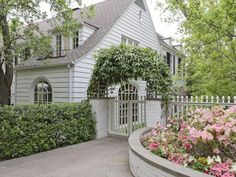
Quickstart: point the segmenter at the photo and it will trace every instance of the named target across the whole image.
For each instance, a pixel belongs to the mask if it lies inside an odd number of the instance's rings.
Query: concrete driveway
[[[0,162],[0,177],[132,177],[131,173],[128,166],[128,147],[127,140],[120,139],[108,137],[108,138],[101,139],[75,145],[46,152],[41,153],[27,157]]]

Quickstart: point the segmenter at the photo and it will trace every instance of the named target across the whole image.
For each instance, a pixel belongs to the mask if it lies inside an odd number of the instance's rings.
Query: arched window
[[[34,103],[37,104],[48,104],[52,102],[52,88],[50,84],[48,82],[44,81],[40,81],[35,85],[34,94]]]

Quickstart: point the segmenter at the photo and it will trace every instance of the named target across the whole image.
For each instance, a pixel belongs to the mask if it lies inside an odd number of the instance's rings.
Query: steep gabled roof
[[[164,36],[159,33],[157,33],[157,36],[160,44],[167,48],[167,49],[172,50],[172,51],[178,53],[176,52],[180,52],[172,45],[170,45],[163,40],[164,39],[166,39]]]
[[[78,17],[79,21],[83,21],[82,22],[93,26],[97,28],[93,34],[80,46],[76,49],[73,50],[65,57],[58,58],[45,60],[37,60],[33,58],[27,60],[17,67],[18,68],[34,67],[46,65],[44,64],[47,63],[47,65],[52,64],[65,64],[73,61],[80,58],[82,56],[88,52],[94,47],[95,47],[98,42],[102,40],[102,39],[105,35],[111,28],[114,24],[122,15],[129,6],[134,0],[109,0],[95,4],[94,5],[96,13],[95,17],[91,19],[86,18],[82,19]],[[90,8],[86,7],[82,9],[76,9],[75,12],[79,16],[81,12],[85,13]],[[46,22],[42,22],[43,25]]]

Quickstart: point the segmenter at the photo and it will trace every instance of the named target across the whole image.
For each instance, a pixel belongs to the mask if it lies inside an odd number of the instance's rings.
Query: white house
[[[93,55],[96,50],[103,48],[107,48],[113,45],[118,45],[123,42],[132,45],[151,48],[158,51],[161,51],[161,47],[160,42],[155,30],[147,4],[145,0],[108,0],[94,5],[97,14],[91,19],[81,18],[81,13],[87,11],[86,7],[82,9],[78,8],[74,9],[74,15],[82,25],[80,29],[76,32],[74,37],[66,37],[59,34],[54,34],[53,38],[52,49],[55,51],[49,59],[45,60],[35,57],[29,59],[22,63],[18,64],[15,70],[13,102],[15,104],[43,103],[52,102],[56,103],[67,102],[79,102],[87,98],[87,89],[95,62]],[[46,32],[53,29],[45,20],[38,25],[43,32]]]
[[[138,45],[144,47],[148,47],[158,51],[160,51],[160,46],[146,1],[144,0],[109,0],[96,4],[95,3],[96,16],[91,19],[84,19],[80,17],[81,12],[86,11],[86,7],[82,9],[75,9],[74,13],[82,26],[77,32],[75,37],[71,38],[65,37],[60,34],[54,34],[52,47],[55,51],[50,59],[44,60],[36,58],[31,58],[20,64],[16,68],[13,102],[16,104],[22,104],[44,102],[54,102],[58,103],[63,102],[79,102],[87,97],[87,89],[95,62],[93,58],[93,54],[96,50],[109,47],[113,45],[118,45],[122,42],[133,45]],[[50,27],[46,21],[40,24],[41,30],[50,30]]]
[[[181,45],[173,45],[171,37],[167,37],[167,38],[158,33],[157,34],[158,38],[161,49],[160,53],[163,55],[170,69],[170,72],[173,76],[177,74],[180,65],[181,65],[183,57],[180,52]]]

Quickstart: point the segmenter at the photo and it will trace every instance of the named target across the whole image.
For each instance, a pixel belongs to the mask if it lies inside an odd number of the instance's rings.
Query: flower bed
[[[163,158],[165,158],[173,162],[205,173],[211,175],[218,177],[234,177],[236,170],[236,146],[236,105],[226,110],[220,107],[215,107],[211,109],[198,109],[194,111],[190,111],[187,115],[181,118],[170,118],[167,128],[161,127],[159,123],[152,131],[151,136],[148,136],[143,145],[153,153]]]

